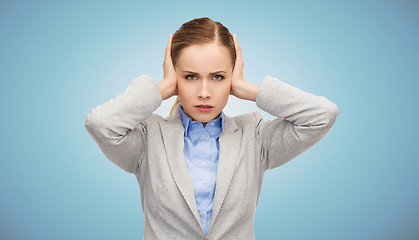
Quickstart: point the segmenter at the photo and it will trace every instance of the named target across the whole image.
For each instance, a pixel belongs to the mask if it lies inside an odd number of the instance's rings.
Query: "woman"
[[[86,117],[84,125],[108,159],[127,172],[135,174],[139,183],[145,228],[144,239],[254,239],[254,215],[265,171],[279,166],[291,160],[312,146],[328,133],[339,114],[337,106],[326,98],[308,93],[267,75],[260,86],[245,82],[243,78],[243,64],[241,48],[235,35],[220,23],[207,18],[198,18],[185,23],[169,38],[163,63],[164,79],[156,84],[149,76],[144,74],[134,79],[125,92],[95,108]],[[230,94],[245,100],[255,101],[259,108],[278,118],[265,122],[258,111],[231,118],[222,113]],[[174,95],[178,96],[170,116],[165,118],[153,113],[163,101]]]

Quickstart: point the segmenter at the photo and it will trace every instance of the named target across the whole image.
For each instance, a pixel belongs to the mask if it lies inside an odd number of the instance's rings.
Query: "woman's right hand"
[[[173,95],[177,95],[177,78],[174,66],[172,61],[171,54],[171,46],[173,34],[170,34],[169,40],[166,48],[164,61],[162,65],[163,67],[164,75],[164,79],[157,84],[157,87],[158,85],[163,100],[165,100],[173,96]]]

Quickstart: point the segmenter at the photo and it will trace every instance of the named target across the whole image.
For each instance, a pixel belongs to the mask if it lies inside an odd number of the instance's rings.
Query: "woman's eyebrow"
[[[216,71],[211,73],[210,72],[210,76],[211,74],[222,73],[227,73],[224,71]],[[197,75],[199,75],[201,74],[190,71],[184,71],[182,72],[195,74]]]

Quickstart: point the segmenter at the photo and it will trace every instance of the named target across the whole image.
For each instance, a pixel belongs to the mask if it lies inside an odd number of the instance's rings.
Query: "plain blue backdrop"
[[[0,239],[59,239],[63,240],[86,239],[142,239],[144,229],[139,188],[135,176],[123,171],[107,159],[82,125],[91,109],[122,93],[133,79],[143,73],[151,76],[157,84],[163,77],[162,63],[169,34],[173,33],[185,22],[198,17],[209,17],[222,23],[237,36],[243,52],[245,80],[258,85],[268,74],[305,91],[326,97],[338,105],[340,114],[331,131],[316,145],[285,165],[266,172],[255,216],[255,234],[257,239],[309,240],[376,240],[419,240],[419,174],[418,133],[419,27],[419,1],[391,1],[116,1],[20,1],[2,0],[0,4],[0,99],[2,132],[0,158]],[[267,120],[273,117],[257,108],[254,102],[248,102],[232,97],[224,111],[231,116],[259,110]],[[163,102],[156,113],[167,116],[175,98]]]

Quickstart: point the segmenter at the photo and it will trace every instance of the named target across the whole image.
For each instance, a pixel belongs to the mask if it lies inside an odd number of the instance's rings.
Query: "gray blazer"
[[[311,147],[328,133],[339,114],[337,105],[322,96],[317,96],[303,91],[268,75],[264,79],[257,94],[256,104],[259,108],[277,117],[275,120],[264,121],[260,113],[255,112],[233,117],[225,116],[225,130],[219,137],[220,144],[213,212],[208,235],[206,235],[200,221],[194,193],[193,183],[188,171],[183,153],[184,143],[184,130],[178,110],[171,116],[164,118],[153,113],[161,104],[162,100],[157,84],[147,75],[143,74],[133,80],[124,92],[91,110],[86,116],[84,126],[108,159],[125,171],[135,175],[139,183],[142,209],[144,213],[144,239],[255,239],[254,230],[254,216],[262,184],[265,171],[279,166],[291,160]]]

